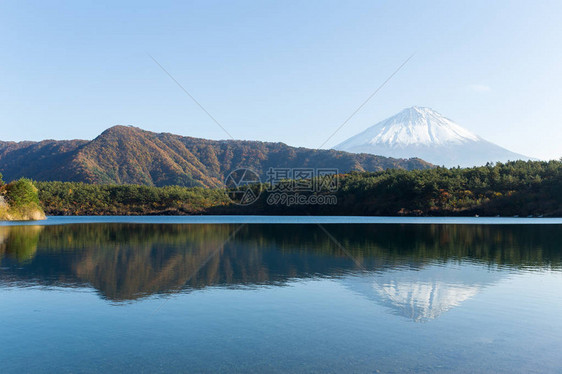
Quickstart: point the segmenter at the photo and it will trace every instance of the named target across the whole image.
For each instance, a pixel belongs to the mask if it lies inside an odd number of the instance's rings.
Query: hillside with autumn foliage
[[[39,181],[60,181],[123,185],[132,184],[151,186],[221,187],[227,174],[238,168],[251,168],[264,178],[268,168],[335,168],[341,172],[364,171],[374,172],[394,168],[410,170],[432,168],[431,164],[419,159],[399,159],[363,154],[354,154],[341,151],[298,148],[281,143],[230,140],[218,141],[187,137],[166,133],[156,133],[129,126],[113,126],[91,141],[79,140],[60,141],[48,140],[37,142],[0,142],[0,168],[7,182],[24,177]]]

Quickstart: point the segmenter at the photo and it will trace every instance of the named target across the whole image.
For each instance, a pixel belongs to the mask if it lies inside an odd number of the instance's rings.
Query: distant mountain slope
[[[63,180],[70,180],[74,174],[74,170],[68,169],[68,164],[78,148],[88,142],[84,140],[71,140],[67,141],[46,140],[39,142],[4,142],[0,141],[0,173],[4,175],[4,180],[9,181],[22,177],[29,177],[38,180],[52,180],[53,168],[57,169],[56,173],[57,177]]]
[[[291,147],[281,143],[270,143],[254,141],[217,141],[180,136],[167,133],[154,133],[133,127],[116,126],[107,130],[92,141],[78,140],[62,141],[48,140],[37,142],[0,142],[0,171],[7,181],[23,177],[44,181],[52,180],[115,184],[136,184],[160,186],[171,185],[216,187],[222,185],[225,177],[232,170],[242,167],[254,169],[265,180],[266,171],[271,167],[304,168],[337,168],[340,172],[359,171],[376,171],[390,168],[425,169],[433,166],[420,159],[396,159],[365,154],[355,154],[332,150],[319,150]]]
[[[375,154],[390,157],[405,158],[418,157],[434,164],[450,167],[460,166],[465,167],[484,165],[488,162],[502,162],[520,160],[529,160],[529,157],[512,152],[488,141],[462,127],[429,108],[412,107],[404,110],[394,116],[382,121],[338,145],[334,149],[351,152]]]

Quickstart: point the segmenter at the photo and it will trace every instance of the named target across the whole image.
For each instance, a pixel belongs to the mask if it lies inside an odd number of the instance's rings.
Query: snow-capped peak
[[[432,109],[428,108],[413,106],[415,107],[408,108],[389,118],[380,122],[336,147],[338,149],[369,144],[383,144],[387,146],[430,145],[457,144],[463,143],[469,141],[475,141],[482,140],[477,135],[451,121]]]
[[[367,153],[398,158],[408,158],[417,157],[436,165],[442,165],[450,167],[483,165],[489,162],[504,162],[510,160],[528,160],[529,157],[509,151],[482,138],[429,108],[415,106],[406,109],[395,115],[382,121],[336,146],[335,149],[355,153]]]

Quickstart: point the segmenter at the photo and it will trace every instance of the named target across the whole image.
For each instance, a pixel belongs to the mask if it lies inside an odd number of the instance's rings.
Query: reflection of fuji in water
[[[415,321],[424,321],[433,319],[451,308],[459,305],[464,301],[476,295],[481,287],[473,286],[466,287],[459,285],[449,284],[437,281],[432,283],[411,282],[409,281],[401,282],[397,281],[375,289],[381,298],[387,297],[394,307],[399,309],[403,315],[407,316]]]
[[[425,322],[436,318],[450,309],[460,305],[480,292],[483,288],[496,282],[502,277],[501,273],[481,266],[463,264],[462,266],[450,265],[428,265],[423,267],[393,270],[373,275],[348,277],[343,280],[344,284],[347,288],[360,295],[392,309],[394,314],[402,315],[416,322]]]

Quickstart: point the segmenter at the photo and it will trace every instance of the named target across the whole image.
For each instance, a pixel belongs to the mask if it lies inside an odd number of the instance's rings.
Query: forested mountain
[[[175,135],[167,133],[155,133],[128,126],[113,126],[93,140],[71,140],[65,141],[47,140],[39,142],[0,142],[0,169],[6,181],[25,177],[40,181],[59,180],[103,184],[136,184],[152,186],[162,186],[171,185],[213,187],[222,186],[225,176],[233,170],[241,167],[254,169],[263,179],[269,167],[305,168],[337,168],[340,172],[361,171],[379,171],[391,168],[397,168],[410,170],[432,168],[431,164],[419,159],[397,159],[365,154],[354,154],[341,151],[297,148],[281,143],[230,140],[216,141]]]

